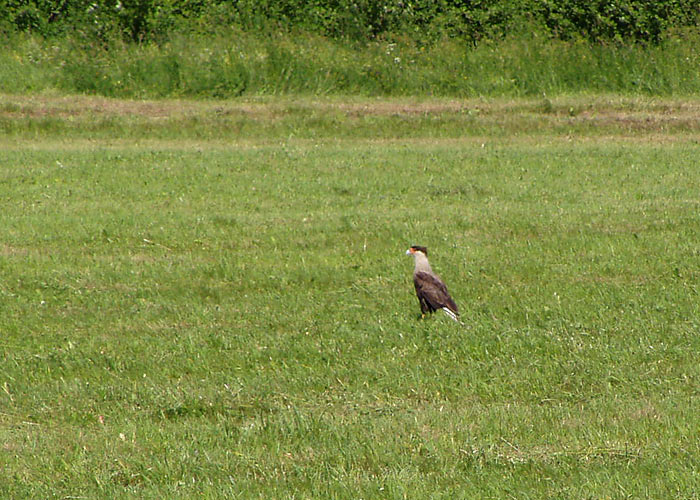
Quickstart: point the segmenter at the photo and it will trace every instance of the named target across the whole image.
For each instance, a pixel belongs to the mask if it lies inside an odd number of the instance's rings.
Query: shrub
[[[30,31],[47,37],[69,31],[102,38],[116,34],[130,40],[139,41],[166,36],[173,31],[210,31],[234,25],[247,30],[275,32],[284,31],[305,31],[333,38],[363,42],[382,37],[406,36],[418,43],[426,43],[447,37],[460,38],[472,43],[485,39],[500,38],[524,25],[563,39],[583,38],[593,41],[607,40],[658,43],[666,32],[673,28],[697,26],[700,19],[700,7],[697,0],[675,0],[660,2],[653,0],[593,0],[586,2],[579,0],[423,0],[410,2],[402,0],[202,0],[76,0],[61,2],[42,0],[0,0],[0,30]]]

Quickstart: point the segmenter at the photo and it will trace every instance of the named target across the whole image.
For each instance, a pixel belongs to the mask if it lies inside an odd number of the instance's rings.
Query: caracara
[[[441,309],[452,319],[459,322],[459,312],[456,304],[449,294],[445,284],[432,270],[427,257],[427,248],[420,246],[412,246],[405,253],[414,257],[415,267],[413,277],[416,293],[420,303],[423,318],[427,312],[432,313],[437,310]]]

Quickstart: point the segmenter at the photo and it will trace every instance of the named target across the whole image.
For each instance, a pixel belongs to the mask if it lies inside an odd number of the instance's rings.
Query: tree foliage
[[[93,36],[115,35],[137,41],[157,38],[175,31],[218,29],[235,25],[241,29],[275,31],[304,30],[331,37],[362,42],[384,36],[405,36],[422,42],[446,37],[457,37],[475,43],[483,39],[500,38],[515,30],[535,29],[563,39],[583,38],[591,41],[658,42],[666,31],[676,28],[697,27],[700,20],[700,0],[588,0],[253,0],[0,0],[0,29],[6,32],[27,31],[49,36],[72,32]]]

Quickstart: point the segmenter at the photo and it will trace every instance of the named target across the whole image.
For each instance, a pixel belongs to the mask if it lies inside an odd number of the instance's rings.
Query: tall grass
[[[175,36],[161,43],[134,44],[116,41],[96,45],[69,38],[49,41],[34,37],[18,35],[0,51],[0,91],[8,93],[51,91],[134,98],[178,97],[225,98],[243,95],[309,94],[356,94],[374,96],[428,95],[465,97],[553,95],[576,92],[600,92],[660,96],[700,94],[700,37],[690,34],[674,36],[657,46],[602,44],[580,41],[567,42],[531,35],[519,35],[495,42],[486,42],[475,47],[449,39],[429,46],[418,46],[408,41],[377,41],[364,46],[349,45],[310,34],[267,36],[232,30],[228,34]]]

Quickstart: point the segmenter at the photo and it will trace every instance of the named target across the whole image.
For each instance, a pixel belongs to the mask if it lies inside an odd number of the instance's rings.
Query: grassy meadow
[[[700,65],[700,34],[694,29],[668,35],[662,43],[650,45],[558,40],[520,27],[525,33],[516,33],[502,40],[485,40],[473,46],[463,40],[446,38],[430,43],[418,43],[408,35],[376,39],[363,44],[334,40],[307,33],[262,35],[228,28],[220,33],[173,35],[162,41],[136,44],[115,40],[101,41],[77,36],[54,39],[15,33],[0,50],[0,93],[29,94],[52,92],[95,95],[134,99],[189,98],[224,99],[241,96],[317,95],[409,96],[422,95],[463,98],[494,97],[505,98],[555,96],[574,93],[619,94],[642,96],[684,97],[700,95],[700,82],[697,69]]]
[[[516,99],[247,98],[231,101],[136,101],[40,94],[0,97],[0,465],[2,498],[447,498],[698,498],[700,479],[700,315],[698,293],[700,242],[700,104],[695,100],[605,96]],[[412,243],[428,246],[433,268],[444,278],[463,315],[464,327],[441,314],[421,321],[411,279],[412,260],[403,253]]]

